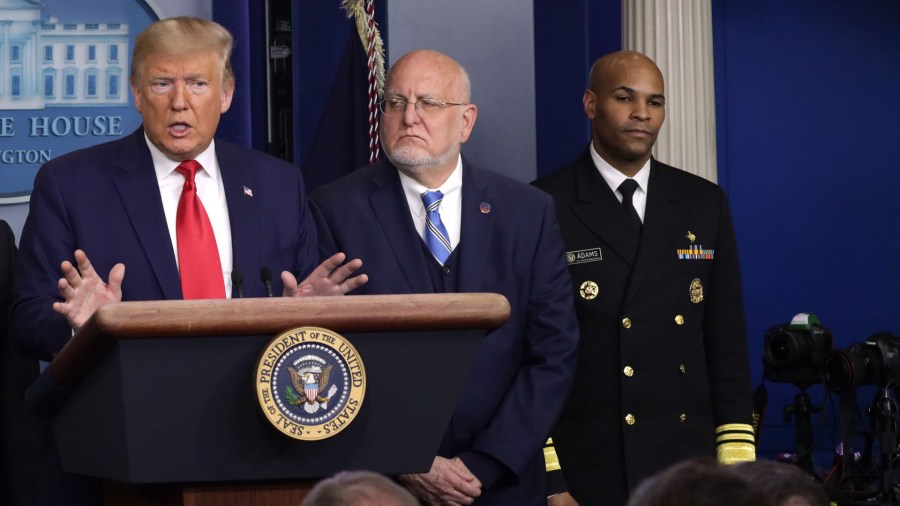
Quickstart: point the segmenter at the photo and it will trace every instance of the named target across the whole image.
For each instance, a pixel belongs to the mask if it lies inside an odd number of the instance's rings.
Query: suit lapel
[[[487,185],[480,176],[480,170],[468,164],[463,160],[463,176],[461,210],[461,225],[459,265],[459,292],[476,292],[481,290],[483,286],[485,263],[490,251],[494,219],[494,212],[482,212],[482,204],[494,205]]]
[[[674,238],[679,232],[678,225],[683,221],[687,211],[687,205],[679,200],[671,187],[664,169],[654,160],[652,161],[643,231],[636,262],[632,272],[625,301],[636,295],[661,259],[666,255],[676,255]]]
[[[125,210],[166,299],[182,299],[181,287],[173,248],[167,225],[150,152],[146,145],[142,128],[138,130],[132,136],[117,162],[120,171],[113,179]]]
[[[256,272],[245,272],[256,268],[260,260],[259,248],[262,241],[260,237],[261,229],[265,224],[260,221],[258,204],[256,199],[244,193],[244,187],[251,189],[255,186],[255,171],[247,170],[240,161],[240,157],[232,154],[229,145],[222,143],[216,143],[217,156],[225,194],[229,217],[232,241],[233,269],[236,269],[245,276],[256,276]]]
[[[605,243],[629,265],[633,264],[638,246],[638,237],[633,231],[630,219],[615,195],[594,165],[588,150],[580,158],[576,173],[576,199],[571,210],[585,226]]]
[[[424,256],[421,252],[422,242],[413,224],[396,168],[387,163],[382,163],[372,178],[372,189],[369,198],[374,214],[386,236],[399,267],[410,288],[411,293],[432,293],[433,289]]]

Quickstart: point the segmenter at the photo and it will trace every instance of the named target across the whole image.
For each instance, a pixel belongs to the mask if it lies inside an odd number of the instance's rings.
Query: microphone
[[[233,285],[236,290],[237,294],[237,298],[243,298],[244,296],[242,286],[243,281],[241,272],[237,269],[233,269],[231,273],[231,278]]]
[[[273,297],[272,286],[272,275],[270,269],[267,267],[262,267],[260,271],[260,278],[264,284],[266,288],[266,292],[268,297]]]

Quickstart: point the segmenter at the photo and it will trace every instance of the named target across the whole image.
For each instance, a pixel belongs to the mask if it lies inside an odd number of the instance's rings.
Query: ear
[[[587,117],[591,120],[595,119],[595,108],[597,101],[597,96],[591,89],[586,89],[583,96],[583,103],[584,111]]]
[[[477,106],[471,103],[464,106],[465,108],[463,114],[463,128],[460,137],[460,142],[465,143],[470,135],[474,126],[477,116]]]
[[[222,101],[220,111],[223,115],[230,107],[232,100],[235,87],[235,83],[233,79],[224,82],[222,88]]]

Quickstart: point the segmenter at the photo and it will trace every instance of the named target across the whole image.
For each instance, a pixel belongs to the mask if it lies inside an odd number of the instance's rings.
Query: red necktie
[[[199,163],[193,160],[186,160],[175,169],[185,177],[185,181],[177,209],[176,224],[176,235],[183,299],[206,299],[225,298],[224,283],[220,259],[213,230],[207,214],[197,194],[195,180],[195,173],[203,168]]]

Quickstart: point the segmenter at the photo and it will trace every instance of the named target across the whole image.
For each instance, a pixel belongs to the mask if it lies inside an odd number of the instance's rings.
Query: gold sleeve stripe
[[[729,442],[725,443],[720,443],[717,447],[717,461],[723,464],[735,464],[741,462],[756,460],[755,451],[755,447],[752,443],[736,442]]]
[[[717,435],[716,440],[717,444],[730,441],[741,441],[748,442],[752,444],[755,443],[755,438],[753,434],[739,433],[726,433]]]
[[[724,424],[716,427],[717,459],[720,463],[727,464],[732,464],[740,462],[755,460],[755,434],[752,426],[748,424]]]
[[[735,423],[730,424],[725,424],[717,426],[716,430],[716,434],[724,432],[746,432],[753,433],[753,427],[749,424]]]
[[[545,462],[546,472],[558,471],[562,469],[561,468],[555,448],[553,445],[552,438],[549,438],[543,450],[544,458]]]

